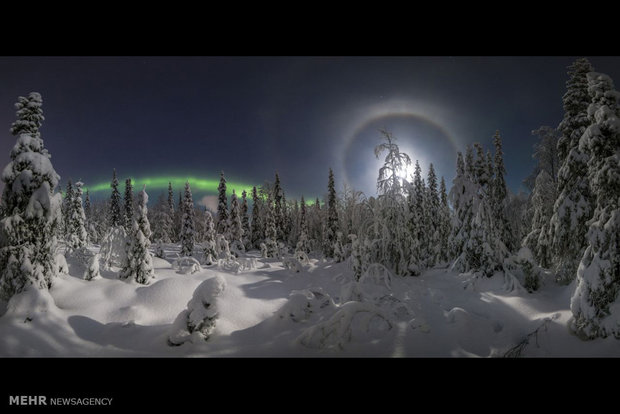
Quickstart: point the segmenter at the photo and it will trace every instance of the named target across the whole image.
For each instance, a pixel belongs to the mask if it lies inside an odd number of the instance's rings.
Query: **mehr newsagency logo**
[[[113,398],[103,397],[50,397],[38,395],[39,396],[27,395],[17,395],[15,396],[9,396],[9,405],[12,406],[89,406],[111,406]]]

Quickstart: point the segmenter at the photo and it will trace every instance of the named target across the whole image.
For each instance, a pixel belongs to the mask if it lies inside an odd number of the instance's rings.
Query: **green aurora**
[[[145,184],[147,190],[167,190],[170,182],[177,192],[182,188],[188,181],[192,190],[212,193],[216,193],[219,185],[219,179],[207,179],[192,177],[175,177],[164,176],[160,177],[156,177],[136,178],[130,177],[134,188],[140,190]],[[239,196],[244,189],[248,194],[251,194],[253,185],[227,181],[227,192],[234,190]],[[111,181],[108,181],[89,186],[82,187],[92,193],[111,191]],[[124,185],[119,178],[119,191],[121,191]]]
[[[219,179],[208,179],[192,177],[172,176],[163,176],[159,177],[154,177],[136,178],[130,177],[135,191],[140,191],[145,184],[146,190],[159,191],[167,191],[169,182],[176,192],[181,191],[184,187],[185,183],[188,181],[193,192],[199,193],[218,194]],[[231,194],[234,189],[239,198],[244,189],[250,198],[251,196],[253,185],[243,183],[226,181],[227,190],[227,194]],[[108,181],[89,186],[84,186],[83,191],[88,190],[90,194],[102,193],[111,191],[111,181]],[[123,195],[124,180],[119,179],[119,190]],[[314,205],[314,198],[309,197],[306,201],[306,205]],[[257,189],[261,186],[256,185]]]

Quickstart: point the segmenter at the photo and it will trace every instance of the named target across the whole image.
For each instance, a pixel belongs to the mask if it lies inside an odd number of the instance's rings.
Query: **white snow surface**
[[[286,268],[280,259],[261,258],[259,252],[253,250],[242,257],[255,265],[232,270],[212,265],[202,265],[196,273],[181,274],[171,266],[179,251],[178,246],[165,245],[166,259],[154,258],[155,278],[147,286],[118,278],[118,267],[101,271],[101,278],[89,281],[83,280],[83,267],[69,260],[69,274],[60,274],[49,291],[31,288],[13,297],[2,309],[4,313],[0,318],[0,356],[209,357],[348,357],[501,357],[544,324],[523,349],[521,355],[528,357],[620,356],[620,342],[612,337],[585,341],[572,334],[567,325],[571,317],[570,299],[576,285],[561,286],[547,280],[537,292],[529,293],[519,289],[507,292],[504,277],[499,272],[491,278],[456,273],[443,268],[429,269],[418,277],[366,277],[355,283],[349,264],[311,259],[301,272]],[[215,278],[223,280],[226,286],[217,296],[218,319],[214,331],[206,341],[188,341],[179,346],[169,346],[168,337],[178,315],[186,309],[196,290],[204,281]]]

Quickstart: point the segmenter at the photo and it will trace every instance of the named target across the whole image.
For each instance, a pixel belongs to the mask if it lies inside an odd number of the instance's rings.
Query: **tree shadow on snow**
[[[74,331],[77,336],[84,340],[95,343],[103,347],[111,346],[127,353],[127,356],[142,356],[167,354],[171,351],[167,344],[167,337],[171,325],[160,325],[148,326],[138,325],[132,322],[126,323],[115,322],[104,324],[84,316],[76,315],[68,318],[68,323]],[[111,352],[116,356],[117,352]]]

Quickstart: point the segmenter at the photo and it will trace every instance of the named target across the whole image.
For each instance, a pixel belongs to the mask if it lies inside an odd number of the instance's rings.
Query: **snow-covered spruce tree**
[[[150,224],[148,218],[148,211],[147,206],[148,200],[148,196],[146,192],[146,185],[144,185],[143,190],[139,193],[138,202],[138,216],[137,220],[138,226],[143,235],[148,239],[150,239],[152,235]]]
[[[177,207],[174,213],[173,218],[173,227],[175,230],[175,238],[171,241],[176,242],[180,242],[181,237],[180,233],[182,226],[183,210],[182,206],[183,204],[183,191],[181,190],[178,194],[178,198]]]
[[[587,111],[591,124],[584,133],[579,144],[581,153],[590,153],[588,164],[588,175],[591,189],[596,201],[593,216],[588,223],[589,227],[587,235],[588,245],[577,270],[577,285],[571,301],[571,310],[574,316],[572,326],[581,336],[589,338],[613,336],[620,340],[620,149],[620,93],[615,90],[612,79],[604,74],[592,72],[587,75],[589,93],[593,100]]]
[[[325,208],[322,209],[319,198],[317,196],[312,207],[307,210],[307,217],[309,236],[311,243],[311,251],[323,252],[323,248],[324,218]]]
[[[10,155],[11,160],[2,172],[1,178],[4,184],[4,188],[0,204],[1,217],[0,222],[0,297],[6,300],[32,285],[43,289],[51,287],[57,268],[55,257],[57,243],[56,238],[57,228],[61,219],[61,195],[54,192],[60,178],[52,166],[49,153],[45,148],[38,129],[43,119],[41,108],[41,96],[34,91],[26,98],[21,97],[16,105],[18,118],[11,128],[12,134],[19,134]]]
[[[87,189],[85,194],[84,205],[84,213],[87,221],[91,219],[92,215],[92,209],[90,199],[89,190]]]
[[[296,246],[296,251],[300,251],[308,254],[310,251],[310,245],[308,237],[308,228],[306,214],[306,207],[305,200],[302,194],[300,205],[299,228],[299,235],[298,240]]]
[[[442,175],[440,186],[440,203],[438,213],[438,246],[439,246],[437,258],[436,257],[437,263],[444,263],[450,260],[450,247],[449,242],[452,229],[451,226],[451,217],[450,208],[448,202],[448,196],[444,178]]]
[[[493,183],[488,166],[486,162],[482,147],[479,143],[474,143],[477,154],[474,164],[474,180],[476,191],[472,206],[473,217],[472,217],[470,238],[465,243],[464,249],[465,271],[478,271],[489,277],[493,275],[495,271],[500,269],[507,251],[498,233],[494,222],[493,203]]]
[[[171,235],[174,233],[173,228],[173,219],[170,213],[169,205],[163,194],[160,194],[156,205],[153,212],[153,228],[151,240],[158,244],[165,243],[171,243],[172,239]]]
[[[10,129],[11,134],[18,137],[22,134],[27,134],[34,138],[40,138],[40,128],[45,119],[43,115],[42,104],[42,96],[37,92],[32,92],[26,97],[18,97],[18,102],[15,104],[17,120],[12,125]],[[43,148],[41,150],[43,154],[48,154],[47,149]]]
[[[181,224],[180,236],[181,248],[181,256],[192,256],[195,240],[194,209],[192,194],[189,182],[186,182],[185,187],[183,200],[179,209],[183,213]]]
[[[366,235],[374,246],[373,261],[381,264],[398,275],[417,274],[417,258],[411,255],[412,238],[407,226],[402,225],[410,220],[405,201],[404,190],[408,184],[400,175],[411,162],[408,155],[401,152],[395,138],[391,133],[381,129],[382,138],[386,140],[375,148],[375,154],[378,159],[383,152],[387,153],[377,179],[377,187],[379,195],[375,204]]]
[[[590,190],[587,173],[589,156],[587,147],[579,148],[579,140],[590,123],[587,112],[591,99],[588,93],[587,73],[594,70],[586,59],[578,59],[568,68],[570,77],[567,83],[567,91],[563,98],[564,116],[558,128],[563,135],[558,142],[558,148],[560,163],[558,174],[557,198],[554,204],[554,213],[551,220],[552,246],[555,270],[558,281],[568,283],[574,279],[580,259],[586,247],[587,220],[592,216],[594,202]]]
[[[226,192],[226,181],[223,170],[220,175],[220,181],[218,187],[218,200],[217,215],[216,230],[218,234],[227,235],[229,230],[228,229],[228,208]]]
[[[284,230],[285,224],[283,204],[283,190],[280,181],[279,175],[276,171],[272,197],[273,203],[273,215],[275,223],[277,234],[277,240],[284,240]]]
[[[70,222],[72,215],[73,201],[74,195],[73,184],[70,178],[67,183],[63,201],[61,206],[62,216],[63,234],[64,238],[67,238],[71,231],[71,226]]]
[[[194,215],[195,237],[195,243],[202,243],[206,236],[206,229],[205,224],[204,213],[206,209],[201,206],[194,206]]]
[[[266,202],[264,205],[265,213],[265,234],[264,249],[262,245],[261,248],[266,256],[271,258],[279,256],[279,250],[277,242],[277,232],[273,210],[271,196],[272,195],[268,194]]]
[[[252,208],[251,235],[251,244],[253,248],[260,248],[260,245],[264,237],[264,231],[260,214],[260,209],[262,200],[259,198],[256,187],[255,185],[252,190],[252,196],[253,204]]]
[[[334,261],[337,263],[343,262],[346,258],[346,253],[345,248],[343,244],[343,236],[342,232],[338,231],[336,234],[336,239],[334,243]]]
[[[83,183],[79,181],[75,183],[70,202],[70,215],[68,218],[68,224],[67,226],[68,232],[66,236],[67,250],[70,253],[78,250],[86,246],[88,242],[88,238],[85,225],[85,215],[82,204],[82,189]]]
[[[508,192],[505,180],[506,172],[503,159],[502,142],[499,130],[496,130],[493,140],[495,149],[491,187],[491,202],[496,238],[502,241],[507,250],[506,253],[516,246],[518,240],[513,240],[512,232],[510,228],[506,215],[506,207],[508,200]]]
[[[363,248],[363,241],[360,241],[356,234],[350,234],[349,238],[351,241],[351,252],[350,261],[351,267],[353,271],[355,281],[359,281],[362,275],[364,270],[363,253],[362,246]]]
[[[90,200],[90,196],[87,188],[85,195],[84,202],[85,225],[86,229],[88,238],[88,240],[92,242],[97,238],[91,234],[92,232],[91,223],[92,225],[92,208]]]
[[[414,239],[413,245],[418,247],[412,250],[412,257],[417,257],[418,272],[421,272],[428,264],[431,253],[431,249],[429,233],[430,227],[429,218],[429,212],[426,203],[426,187],[421,175],[421,167],[416,159],[413,184],[413,194],[414,206],[412,215],[410,217],[410,221],[416,221],[412,225],[412,236]]]
[[[128,250],[126,254],[126,259],[120,273],[120,278],[133,278],[137,283],[144,284],[148,284],[151,278],[154,278],[154,270],[151,256],[149,252],[150,243],[149,238],[151,232],[148,217],[147,202],[148,204],[148,196],[144,188],[139,194],[138,218],[133,221],[131,232],[129,237]]]
[[[581,137],[590,123],[587,111],[591,102],[591,98],[588,91],[588,83],[587,74],[595,70],[586,58],[579,58],[567,68],[569,77],[566,83],[566,87],[567,91],[563,97],[563,102],[564,116],[558,127],[562,135],[558,141],[558,154],[560,165],[564,164],[572,148],[578,145]]]
[[[558,141],[561,136],[558,130],[548,126],[542,126],[537,129],[532,131],[532,135],[538,136],[539,140],[533,146],[534,151],[532,157],[537,160],[537,164],[532,172],[523,182],[528,189],[533,191],[536,179],[541,170],[545,170],[550,176],[553,182],[557,184],[557,177],[560,164],[558,148]]]
[[[116,173],[115,168],[113,171],[113,178],[111,184],[112,191],[110,200],[109,219],[109,223],[111,228],[117,227],[123,225],[123,217],[121,214],[121,198],[120,193],[118,189],[118,184],[119,184]]]
[[[522,244],[530,249],[533,253],[537,262],[544,267],[549,267],[552,254],[550,245],[553,238],[553,228],[549,225],[553,211],[553,206],[557,198],[557,177],[559,166],[559,159],[557,145],[560,135],[557,130],[547,126],[542,126],[538,129],[532,131],[532,135],[537,135],[541,138],[534,146],[533,158],[538,161],[532,173],[523,182],[531,191],[528,208],[529,213],[524,219],[519,221],[512,219],[512,227],[522,224],[528,227]],[[544,258],[538,256],[538,241],[539,237],[543,247],[546,252]],[[547,173],[540,177],[542,189],[536,190],[536,184],[543,170]],[[518,237],[523,233],[515,228],[511,228],[514,235]],[[512,205],[506,210],[514,215],[514,199]],[[540,217],[544,211],[545,218]],[[544,234],[541,233],[544,225]],[[538,197],[534,200],[535,193]]]
[[[250,224],[249,220],[248,211],[247,193],[244,189],[242,192],[241,217],[243,234],[243,238],[242,238],[245,251],[246,250],[250,250],[252,247],[251,241]]]
[[[205,236],[203,242],[203,249],[204,263],[208,265],[212,264],[216,261],[218,256],[216,246],[216,235],[214,223],[211,212],[207,210],[204,215],[205,223],[204,222],[205,230]]]
[[[133,188],[132,181],[129,177],[125,182],[124,206],[124,210],[123,223],[128,234],[131,230],[134,217],[134,211]]]
[[[328,178],[328,207],[325,226],[324,243],[324,247],[323,251],[326,258],[334,258],[334,249],[336,242],[336,235],[339,230],[338,221],[337,201],[336,199],[335,182],[332,169],[330,167]]]
[[[556,197],[556,187],[552,178],[546,170],[542,169],[537,177],[531,198],[533,207],[533,215],[531,229],[522,244],[530,249],[539,265],[544,268],[548,268],[551,264],[551,255],[549,235],[549,223],[553,209],[553,203]]]
[[[426,210],[428,218],[429,256],[428,266],[434,266],[439,260],[441,246],[440,241],[440,234],[439,230],[440,224],[440,203],[437,185],[437,177],[432,163],[429,164],[428,181],[426,204]]]
[[[168,187],[167,204],[168,214],[170,218],[171,222],[171,230],[168,234],[171,242],[179,240],[178,235],[180,223],[174,221],[178,213],[175,211],[174,200],[174,194],[171,182],[170,181]]]
[[[453,239],[456,259],[452,267],[460,272],[478,271],[487,276],[492,276],[495,270],[501,268],[506,251],[502,241],[496,236],[491,205],[491,191],[492,187],[491,174],[481,144],[475,143],[477,156],[474,162],[470,146],[467,150],[465,167],[463,172],[459,155],[457,159],[457,176],[454,181],[454,186],[451,192],[452,201],[456,211],[458,228]]]
[[[243,231],[238,200],[234,189],[231,196],[231,208],[229,218],[229,222],[228,226],[229,230],[229,235],[227,238],[230,243],[230,247],[233,251],[242,252],[244,251],[243,236]]]
[[[453,181],[453,185],[450,191],[449,196],[451,202],[454,210],[454,214],[452,224],[452,231],[450,239],[450,253],[453,259],[458,259],[462,253],[465,241],[469,239],[471,228],[471,219],[473,215],[472,209],[473,199],[475,195],[475,189],[473,181],[468,168],[466,169],[464,160],[461,152],[457,152],[456,175]],[[463,264],[457,261],[454,263],[456,270],[463,271]],[[469,145],[466,150],[471,154],[471,148]],[[468,160],[473,160],[468,157]]]

